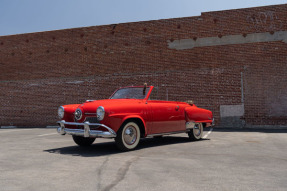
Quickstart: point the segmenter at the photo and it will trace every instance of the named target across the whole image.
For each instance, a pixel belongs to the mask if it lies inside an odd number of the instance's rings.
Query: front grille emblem
[[[75,119],[78,120],[80,120],[82,117],[82,113],[81,109],[77,109],[74,114],[75,115]]]

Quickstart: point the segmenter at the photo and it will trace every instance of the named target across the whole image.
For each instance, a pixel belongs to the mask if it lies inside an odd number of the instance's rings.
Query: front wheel
[[[129,151],[135,149],[139,143],[140,137],[140,129],[136,122],[129,122],[125,124],[118,130],[117,135],[117,136],[115,139],[116,144],[119,149],[123,151]]]
[[[73,136],[73,139],[76,144],[82,147],[86,147],[91,145],[95,140],[96,138],[83,137],[79,136]]]
[[[199,124],[196,124],[192,130],[188,132],[189,139],[195,141],[200,140],[203,134],[203,127],[202,123],[197,123]]]

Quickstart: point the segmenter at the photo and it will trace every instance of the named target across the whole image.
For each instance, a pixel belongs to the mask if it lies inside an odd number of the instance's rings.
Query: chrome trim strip
[[[182,131],[170,132],[165,133],[153,134],[147,135],[147,137],[151,137],[164,135],[177,134],[182,133],[186,133],[190,131],[188,130],[184,131]]]
[[[97,113],[85,113],[85,115],[93,115],[97,116]]]
[[[116,134],[114,130],[103,124],[97,123],[89,123],[88,121],[83,123],[71,122],[67,122],[64,120],[56,122],[61,126],[58,129],[57,127],[57,132],[62,135],[68,134],[73,135],[81,136],[86,137],[97,137],[112,138],[116,137]],[[104,131],[94,130],[90,130],[90,126],[100,126],[105,128],[109,131],[108,132]],[[73,129],[65,128],[65,125],[71,125],[80,126],[84,126],[84,129]]]

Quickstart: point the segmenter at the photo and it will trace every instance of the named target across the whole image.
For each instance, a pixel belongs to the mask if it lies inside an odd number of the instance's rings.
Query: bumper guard
[[[91,123],[87,122],[81,123],[71,122],[67,122],[64,120],[56,122],[61,126],[57,128],[57,132],[62,135],[69,134],[69,135],[73,135],[87,137],[93,137],[112,138],[116,137],[116,133],[112,129],[107,126],[103,124],[97,123]],[[90,127],[91,126],[100,126],[105,128],[109,131],[107,131],[91,130]],[[84,129],[75,129],[65,128],[65,125],[71,125],[80,126],[84,126]]]

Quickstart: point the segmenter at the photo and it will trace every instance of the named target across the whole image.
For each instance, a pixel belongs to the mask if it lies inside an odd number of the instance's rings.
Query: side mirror
[[[192,100],[188,100],[185,102],[192,106],[194,104]]]

